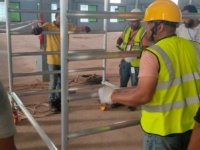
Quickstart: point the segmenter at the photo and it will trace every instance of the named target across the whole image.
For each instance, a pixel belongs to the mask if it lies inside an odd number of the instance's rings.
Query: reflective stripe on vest
[[[146,104],[142,106],[142,112],[141,125],[145,132],[156,134],[164,136],[170,134],[178,133],[182,133],[189,130],[193,128],[194,124],[193,117],[200,105],[200,46],[196,43],[191,42],[179,37],[175,36],[160,40],[156,45],[146,48],[156,55],[159,61],[160,65],[160,70],[158,78],[158,83],[153,98]]]
[[[133,42],[134,45],[133,45],[131,50],[141,50],[141,48],[140,43],[143,36],[144,36],[145,30],[143,27],[140,27],[136,34],[134,39]],[[123,34],[123,42],[120,46],[120,47],[122,51],[126,51],[127,45],[129,41],[128,42],[129,38],[130,34],[131,34],[132,30],[130,26],[129,26],[125,28],[125,30]]]
[[[142,51],[142,44],[141,46],[142,39],[145,33],[145,30],[142,26],[138,31],[134,39],[134,44],[131,50],[133,51],[138,50],[138,51]],[[131,66],[135,67],[139,67],[140,62],[140,58],[136,58],[135,60],[131,61]]]
[[[171,104],[167,104],[158,106],[159,105],[155,106],[152,106],[144,105],[143,104],[142,109],[147,111],[150,112],[166,112],[171,110],[172,109],[178,108],[182,108],[188,105],[194,104],[200,101],[199,100],[200,94],[199,96],[187,98],[183,100],[175,102]]]
[[[198,47],[198,43],[193,43],[193,45],[196,51],[196,54],[199,56],[196,58],[199,58],[198,61],[198,72],[194,73],[190,74],[184,75],[180,78],[175,78],[174,72],[170,66],[172,66],[172,64],[169,58],[163,50],[159,47],[155,45],[152,46],[152,48],[156,50],[156,51],[160,53],[160,54],[163,58],[166,63],[167,68],[169,73],[170,79],[174,79],[174,81],[170,83],[168,82],[159,82],[157,86],[158,89],[166,89],[170,87],[171,86],[178,85],[182,83],[183,82],[189,81],[195,79],[193,78],[198,79],[200,79],[200,74],[198,73],[199,71],[200,73],[200,48]]]
[[[130,26],[128,26],[124,29],[126,30],[123,32],[123,41],[121,45],[120,44],[120,48],[122,51],[126,51],[127,46],[129,37],[132,30]]]
[[[140,28],[136,34],[136,35],[133,42],[134,44],[132,47],[131,51],[132,49],[132,51],[137,50],[142,50],[141,43],[141,41],[145,33],[145,29],[142,27],[140,27]]]

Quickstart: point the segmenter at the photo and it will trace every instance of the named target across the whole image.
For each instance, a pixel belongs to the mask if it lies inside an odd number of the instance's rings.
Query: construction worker
[[[124,31],[123,32],[119,38],[117,40],[117,48],[122,51],[142,51],[143,48],[148,46],[148,43],[144,35],[145,35],[145,30],[143,26],[141,24],[141,19],[137,18],[135,19],[126,19],[129,21],[129,25],[125,27]],[[140,58],[126,57],[127,58],[122,58],[122,59],[119,66],[120,82],[120,87],[127,87],[130,77],[131,79],[131,84],[132,86],[136,86],[138,82],[139,64]],[[135,8],[130,11],[132,12],[139,13],[143,11],[139,10],[141,9]],[[119,104],[116,103],[111,105],[112,108],[115,108],[123,105]],[[127,107],[131,110],[135,110],[135,107]]]
[[[145,29],[144,28],[141,24],[140,19],[128,19],[129,23],[129,24],[125,29],[117,41],[117,47],[122,51],[142,51],[142,49],[146,46],[147,46],[146,42],[143,37],[144,37],[145,33]],[[124,58],[121,60],[119,74],[120,72],[120,87],[127,87],[128,82],[129,80],[130,77],[131,79],[131,84],[132,86],[136,86],[138,81],[139,66],[139,62],[140,58],[135,58],[127,57],[129,58]],[[130,11],[133,12],[137,13],[142,11],[141,10],[137,8],[134,9]]]
[[[13,119],[10,103],[6,92],[0,80],[0,149],[5,150],[16,150],[15,141],[14,143],[14,138],[16,131]]]
[[[32,31],[33,34],[38,35],[42,33],[44,31],[59,32],[60,30],[60,13],[56,13],[55,18],[56,19],[54,22],[50,23],[44,23],[44,24],[40,26],[40,24],[33,28]],[[52,34],[52,33],[46,35],[46,48],[45,50],[49,52],[56,52],[60,51],[60,36],[58,33]],[[50,105],[51,107],[51,111],[55,113],[60,112],[61,110],[61,94],[59,93],[50,93],[49,100]],[[59,71],[61,70],[60,65],[60,55],[56,55],[54,54],[50,55],[50,54],[48,55],[47,56],[47,62],[49,71]],[[50,76],[49,89],[52,90],[61,89],[61,77],[60,73],[52,73],[54,74],[50,74]],[[90,28],[86,26],[78,27],[71,24],[69,24],[68,27],[69,31],[74,32],[90,32]]]
[[[197,112],[195,117],[194,118],[196,122],[195,126],[192,132],[192,134],[189,145],[188,150],[199,150],[200,146],[200,133],[199,135],[200,131],[200,107]]]
[[[143,21],[146,22],[146,32],[148,39],[155,44],[143,50],[140,62],[139,80],[137,86],[135,87],[119,89],[113,89],[112,87],[104,86],[99,89],[99,98],[101,103],[106,103],[110,104],[115,103],[119,103],[131,106],[137,106],[141,105],[141,126],[144,132],[144,137],[143,150],[185,150],[187,149],[193,126],[195,122],[191,116],[194,116],[200,105],[200,67],[200,46],[197,42],[190,41],[180,37],[177,37],[175,33],[178,23],[182,21],[181,11],[177,5],[170,0],[155,0],[146,9]]]
[[[183,24],[182,24],[177,28],[176,33],[179,36],[187,39],[190,40],[198,42],[200,42],[200,23],[199,19],[185,18],[183,18]],[[183,14],[187,15],[191,13],[198,13],[197,8],[193,5],[188,5],[184,6],[184,7],[182,11]]]

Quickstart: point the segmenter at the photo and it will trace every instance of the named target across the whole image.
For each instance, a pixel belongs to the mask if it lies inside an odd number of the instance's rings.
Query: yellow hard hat
[[[181,22],[182,20],[182,16],[181,12],[179,8],[175,3],[170,0],[156,0],[148,6],[145,12],[144,19],[142,20],[146,22],[151,21],[162,20],[172,22]]]

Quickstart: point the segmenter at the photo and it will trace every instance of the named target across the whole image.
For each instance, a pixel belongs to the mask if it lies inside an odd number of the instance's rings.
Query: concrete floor
[[[136,119],[136,120],[140,118],[140,111],[129,111],[127,107],[116,108],[106,111],[100,111],[97,99],[91,99],[89,100],[78,100],[69,103],[69,132],[79,131],[85,129],[109,125],[121,121]],[[69,143],[69,150],[141,150],[142,144],[143,133],[139,125],[102,133],[91,135],[70,140]],[[48,96],[46,95],[36,95],[32,96],[19,97],[24,103],[47,134],[60,150],[61,145],[61,118],[60,114],[53,114],[49,113],[47,104]],[[22,120],[16,125],[17,131],[15,139],[18,150],[44,150],[48,149],[26,118],[22,115]],[[70,39],[70,49],[83,49],[90,48],[92,49],[101,47],[103,43],[96,43],[102,38],[98,35],[87,35],[87,38],[80,35],[76,35]],[[41,80],[41,77],[37,77],[33,77],[19,78],[15,79],[15,91],[43,88],[42,89],[48,88],[48,83]],[[20,51],[35,50],[39,49],[38,42],[38,38],[35,36],[13,36],[13,49]],[[0,79],[4,82],[4,86],[8,87],[7,61],[6,48],[6,38],[0,39],[0,59],[1,63],[6,65],[0,65]],[[35,62],[37,58],[26,58],[21,59],[17,58],[14,64],[14,68],[15,72],[19,71],[26,72],[26,71],[30,72],[38,69]],[[109,81],[116,84],[119,84],[118,67],[120,59],[108,61],[108,72],[107,76]],[[108,33],[108,47],[109,51],[116,51],[115,44],[116,39],[119,35],[119,33]],[[89,67],[99,63],[97,62],[87,62],[87,61],[82,63],[83,65]],[[70,64],[71,67],[75,67],[80,66],[79,62],[75,62]],[[78,74],[71,74],[71,79],[75,78]],[[92,88],[88,90],[94,92],[98,89]],[[5,37],[5,34],[1,34],[1,37]],[[77,46],[77,39],[79,44]],[[91,45],[90,42],[95,44]]]

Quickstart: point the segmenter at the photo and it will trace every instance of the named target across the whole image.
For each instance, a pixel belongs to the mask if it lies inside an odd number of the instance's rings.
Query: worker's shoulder
[[[45,22],[42,26],[43,28],[50,27],[54,27],[56,25],[52,22]]]

